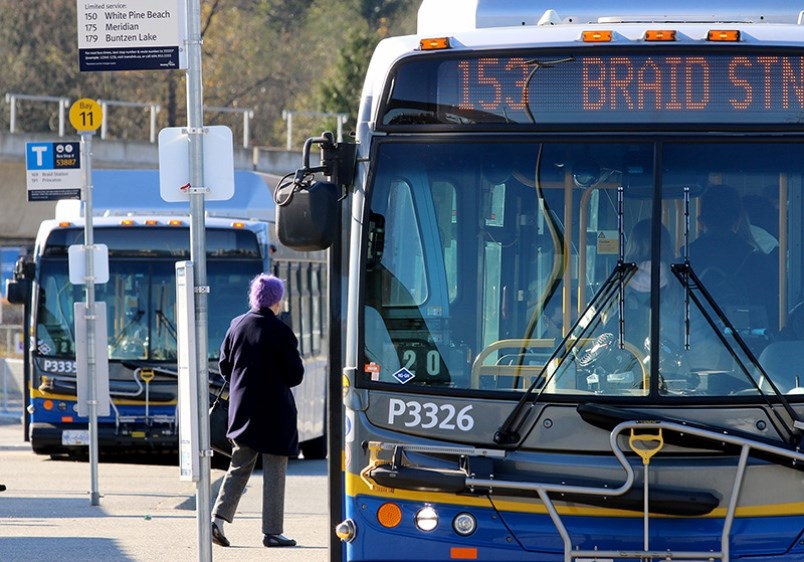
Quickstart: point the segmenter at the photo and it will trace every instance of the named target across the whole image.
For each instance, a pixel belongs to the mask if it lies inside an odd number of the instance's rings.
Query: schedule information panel
[[[103,1],[77,0],[77,24],[80,71],[150,70],[186,68],[186,30],[185,3],[181,0],[131,0]]]

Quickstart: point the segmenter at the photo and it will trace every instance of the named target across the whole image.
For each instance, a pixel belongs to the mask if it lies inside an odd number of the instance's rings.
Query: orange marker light
[[[597,31],[583,31],[582,38],[584,42],[608,42],[612,41],[613,35],[612,31],[608,30],[601,30]]]
[[[420,50],[441,50],[450,48],[450,43],[448,37],[439,37],[437,38],[428,38],[420,40]]]
[[[402,512],[398,505],[391,503],[384,503],[377,511],[377,517],[378,521],[383,527],[390,528],[396,527],[401,522],[402,516]]]
[[[234,222],[231,224],[232,228],[240,229],[245,228],[245,223],[241,222]]]
[[[478,558],[478,553],[477,548],[459,547],[451,547],[450,552],[450,559],[474,560]]]
[[[149,219],[145,221],[145,225],[152,226],[158,225],[159,223],[157,220],[153,219]]]
[[[168,225],[173,226],[183,226],[183,221],[178,219],[173,219],[168,221]]]
[[[739,42],[740,38],[740,30],[709,30],[707,38],[710,41]]]
[[[49,411],[53,409],[54,405],[53,401],[48,399],[43,402],[43,406],[45,410]]]
[[[133,226],[135,225],[135,221],[131,219],[122,219],[119,223],[123,226]]]
[[[671,41],[676,41],[676,30],[648,30],[645,34],[645,41],[654,41],[658,42]]]

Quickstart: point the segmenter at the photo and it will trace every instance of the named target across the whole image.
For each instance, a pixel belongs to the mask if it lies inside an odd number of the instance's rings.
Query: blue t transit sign
[[[26,161],[28,201],[46,201],[62,199],[76,199],[81,197],[82,175],[79,142],[28,142],[26,146]]]

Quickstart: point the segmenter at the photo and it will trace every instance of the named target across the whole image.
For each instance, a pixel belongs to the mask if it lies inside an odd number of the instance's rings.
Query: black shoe
[[[267,547],[292,547],[297,545],[296,541],[292,539],[288,538],[281,534],[276,535],[264,535],[263,541],[263,545]]]
[[[211,534],[213,543],[223,547],[229,547],[230,543],[223,533],[218,527],[216,523],[213,522],[211,525]]]

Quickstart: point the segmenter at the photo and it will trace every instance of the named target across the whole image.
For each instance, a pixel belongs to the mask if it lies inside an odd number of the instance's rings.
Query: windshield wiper
[[[711,293],[705,287],[693,269],[689,260],[690,220],[690,187],[684,187],[685,222],[684,243],[684,262],[672,265],[671,270],[683,287],[685,296],[684,309],[684,348],[690,349],[690,300],[692,300],[709,326],[754,388],[765,401],[771,411],[787,433],[791,444],[795,444],[796,439],[802,440],[801,428],[804,428],[804,423],[748,346],[725,312],[719,305]],[[732,335],[743,356],[747,358],[751,367],[760,373],[791,419],[792,424],[781,416],[759,384],[726,334]],[[716,318],[705,308],[704,303],[714,312]],[[723,326],[718,325],[718,319]]]
[[[671,270],[684,288],[686,298],[691,299],[718,339],[753,387],[764,399],[771,411],[788,434],[789,438],[788,442],[794,444],[801,436],[796,423],[802,421],[787,399],[760,363],[727,315],[712,295],[705,287],[687,259],[685,262],[671,265]],[[783,418],[775,408],[757,380],[751,373],[759,372],[794,423],[792,424]],[[685,314],[685,341],[689,341],[689,310]],[[733,344],[726,335],[730,335],[735,339]],[[749,365],[742,359],[747,358]]]
[[[529,410],[538,400],[546,389],[550,380],[556,376],[564,362],[573,352],[579,343],[584,342],[589,334],[598,326],[598,321],[611,307],[614,302],[622,302],[622,290],[637,270],[636,264],[619,260],[614,269],[583,311],[544,365],[538,375],[494,435],[494,442],[500,445],[510,445],[518,442],[522,438],[521,429]],[[549,377],[545,377],[547,368],[557,362],[555,368]],[[532,392],[541,385],[539,394],[533,397]],[[620,338],[622,341],[622,324],[620,324]]]

